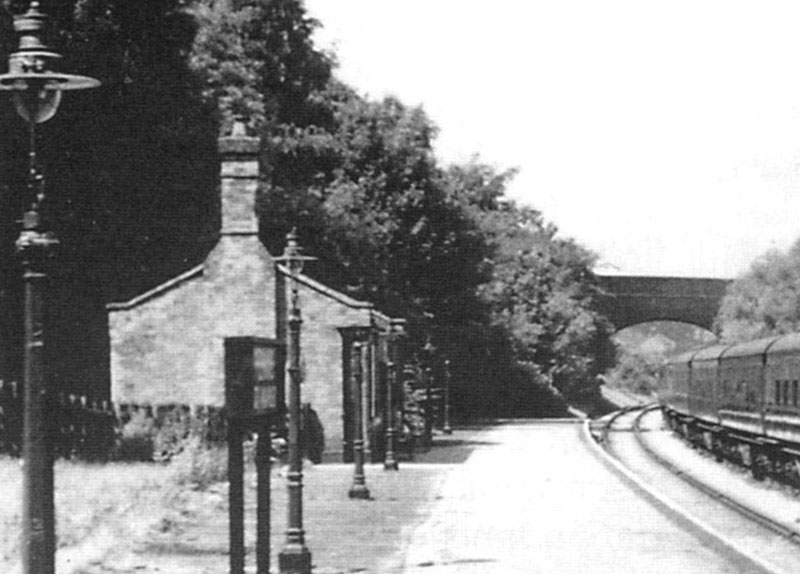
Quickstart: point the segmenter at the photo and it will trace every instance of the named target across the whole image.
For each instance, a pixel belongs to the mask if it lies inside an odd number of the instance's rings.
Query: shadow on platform
[[[406,464],[424,463],[431,464],[455,464],[465,462],[476,448],[487,446],[493,446],[497,444],[491,441],[477,440],[468,436],[478,432],[478,426],[467,430],[456,430],[453,435],[434,435],[431,447],[419,446],[415,449],[413,460],[407,461]],[[479,428],[487,428],[483,426]]]

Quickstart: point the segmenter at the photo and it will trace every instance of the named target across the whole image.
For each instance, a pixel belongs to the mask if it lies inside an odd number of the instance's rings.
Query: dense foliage
[[[496,209],[485,205],[478,212],[478,221],[491,248],[489,280],[480,287],[479,296],[488,307],[491,321],[506,332],[512,346],[514,360],[528,368],[541,381],[556,388],[567,397],[576,397],[586,390],[595,388],[595,378],[614,362],[614,347],[610,340],[613,327],[592,309],[592,300],[597,288],[591,270],[595,257],[571,240],[558,237],[554,226],[546,223],[540,212],[505,201],[497,204]],[[451,172],[464,174],[463,168],[453,168]],[[478,166],[467,166],[473,170],[486,170]]]
[[[49,363],[61,388],[82,381],[97,388],[107,384],[107,330],[104,302],[130,297],[173,275],[177,269],[198,261],[214,240],[217,227],[215,147],[218,128],[216,111],[201,99],[199,80],[187,63],[198,25],[178,0],[145,0],[133,3],[122,0],[43,1],[42,8],[54,17],[50,28],[60,33],[51,40],[65,56],[64,70],[94,76],[104,83],[96,90],[66,94],[58,115],[39,129],[39,154],[47,177],[49,221],[61,240],[49,306],[48,337],[55,352]],[[8,104],[0,106],[0,120],[5,136],[0,143],[0,181],[7,185],[2,193],[2,251],[5,333],[8,370],[19,371],[20,295],[13,241],[22,205],[29,200],[22,191],[27,143],[23,124]],[[2,59],[15,46],[11,32],[3,34]],[[2,13],[2,29],[10,30],[10,14]]]
[[[438,322],[452,324],[478,318],[473,293],[482,279],[480,268],[486,248],[477,229],[445,192],[441,173],[432,154],[433,126],[420,108],[408,108],[392,97],[379,102],[366,101],[342,85],[333,85],[321,97],[327,100],[333,120],[331,131],[312,140],[290,137],[281,140],[282,148],[273,153],[275,168],[271,185],[262,198],[261,209],[266,243],[274,251],[283,243],[288,224],[297,223],[310,248],[326,263],[317,271],[328,283],[374,303],[386,311],[420,320],[427,313],[434,313]]]
[[[653,321],[646,323],[633,325],[615,333],[613,339],[618,346],[617,359],[613,368],[602,375],[604,383],[611,387],[618,388],[644,395],[660,391],[664,381],[661,376],[664,363],[669,357],[715,343],[717,338],[713,333],[697,326],[675,321]]]
[[[296,224],[305,247],[321,259],[310,271],[319,280],[409,320],[413,343],[419,345],[432,332],[438,348],[462,358],[459,379],[480,387],[473,400],[502,407],[552,399],[559,392],[569,395],[589,386],[611,357],[608,325],[591,310],[593,257],[574,242],[560,238],[539,212],[507,200],[504,189],[514,172],[500,172],[477,161],[444,169],[433,155],[436,128],[421,108],[407,106],[393,97],[373,102],[333,78],[334,57],[315,48],[311,35],[319,24],[305,14],[301,0],[73,0],[44,3],[60,29],[59,48],[66,54],[65,69],[101,78],[103,88],[67,99],[59,115],[42,129],[41,150],[52,191],[52,222],[63,243],[50,333],[57,341],[56,377],[102,386],[107,383],[105,302],[130,297],[199,262],[214,242],[218,223],[215,140],[239,116],[262,138],[265,175],[258,202],[263,240],[273,254],[282,251],[286,232]],[[19,325],[19,285],[12,249],[16,218],[24,199],[19,193],[26,149],[23,127],[8,106],[0,106],[0,121],[7,135],[0,146],[3,230],[0,260],[6,325]],[[9,15],[0,21],[3,56],[12,48]],[[19,356],[8,357],[7,372],[19,369]],[[18,339],[20,331],[6,328],[6,340]],[[5,2],[12,12],[26,3]]]
[[[728,288],[714,327],[726,341],[743,341],[759,337],[786,333],[800,330],[800,240],[786,252],[771,251],[754,261],[747,272],[733,282]]]
[[[614,367],[604,375],[604,382],[612,387],[624,389],[640,395],[649,395],[661,391],[662,366],[665,358],[642,353],[630,352],[622,350]]]

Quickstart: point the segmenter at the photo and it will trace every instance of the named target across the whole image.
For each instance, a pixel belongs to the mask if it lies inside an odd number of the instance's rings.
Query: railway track
[[[640,425],[642,416],[647,413],[649,409],[641,409],[633,422],[635,435],[642,448],[657,462],[694,487],[712,497],[746,517],[778,535],[786,538],[800,549],[800,529],[790,527],[779,521],[772,518],[762,511],[743,503],[731,496],[716,489],[706,482],[681,468],[663,456],[643,439]],[[655,411],[658,407],[654,406],[648,408]]]
[[[590,432],[599,446],[600,455],[637,490],[683,527],[693,532],[707,545],[713,545],[722,553],[733,553],[747,565],[748,571],[779,573],[800,572],[800,501],[787,499],[787,504],[797,506],[796,523],[792,525],[785,517],[777,519],[761,509],[742,501],[741,497],[731,494],[731,489],[752,490],[750,496],[760,497],[769,486],[735,473],[681,445],[662,428],[660,412],[654,407],[634,408],[620,410],[599,421],[587,423],[586,432]],[[720,488],[720,480],[727,481],[727,488]],[[665,444],[671,446],[671,450],[660,448]],[[780,494],[772,491],[769,496]]]

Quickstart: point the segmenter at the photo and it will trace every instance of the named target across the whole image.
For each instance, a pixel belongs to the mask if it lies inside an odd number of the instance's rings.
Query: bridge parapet
[[[706,329],[711,330],[727,288],[731,281],[726,279],[643,276],[627,276],[597,275],[603,295],[598,298],[598,311],[607,316],[618,330],[630,326],[651,321],[675,321],[693,324]]]

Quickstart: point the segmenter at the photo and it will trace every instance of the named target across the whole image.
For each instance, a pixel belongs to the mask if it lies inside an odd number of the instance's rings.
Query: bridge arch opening
[[[671,321],[649,321],[632,325],[617,331],[612,338],[617,347],[616,365],[600,376],[605,385],[645,395],[658,392],[660,388],[660,372],[664,361],[667,357],[702,346],[712,344],[717,341],[716,335],[707,329],[687,322]]]
[[[621,352],[633,353],[655,357],[665,357],[702,346],[712,344],[717,341],[716,335],[706,328],[688,322],[665,320],[656,320],[634,324],[616,331],[612,338]]]

